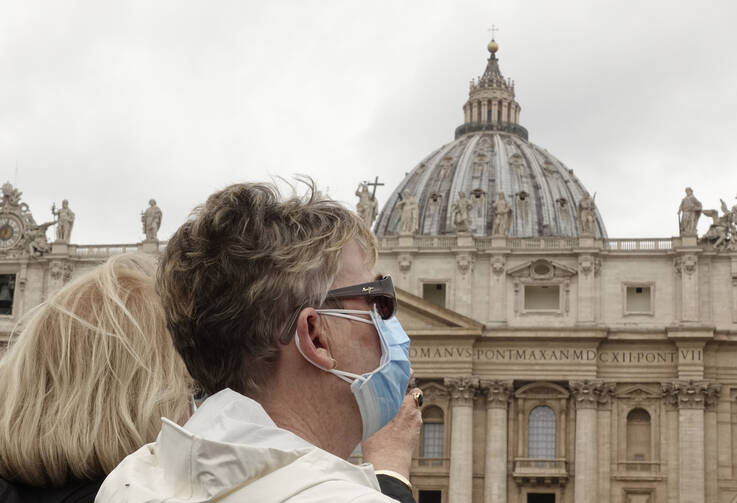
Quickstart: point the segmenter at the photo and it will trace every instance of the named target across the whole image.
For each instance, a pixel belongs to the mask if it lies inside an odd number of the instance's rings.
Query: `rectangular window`
[[[422,455],[426,458],[443,458],[443,423],[427,423],[423,425],[423,444]]]
[[[425,283],[423,286],[423,298],[432,304],[440,307],[445,308],[446,304],[446,287],[445,283]]]
[[[12,315],[13,302],[15,286],[15,274],[0,274],[0,315]]]
[[[625,314],[653,314],[653,287],[648,284],[630,284],[625,286]]]
[[[524,308],[526,311],[545,310],[545,311],[560,310],[560,285],[524,285]]]
[[[419,490],[418,499],[418,503],[442,503],[442,492],[438,490]]]

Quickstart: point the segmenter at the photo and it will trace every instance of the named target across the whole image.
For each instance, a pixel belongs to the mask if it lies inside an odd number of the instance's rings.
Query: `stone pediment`
[[[560,398],[565,399],[569,397],[569,392],[564,388],[556,384],[548,382],[535,382],[524,385],[515,392],[515,396],[527,398],[547,399]]]
[[[615,397],[622,399],[632,399],[636,400],[655,399],[659,399],[663,396],[660,390],[647,385],[637,384],[628,387],[616,393]]]
[[[573,268],[558,262],[546,259],[539,259],[528,261],[509,269],[506,273],[510,276],[518,278],[523,278],[535,280],[550,280],[558,278],[569,278],[577,274],[577,270]]]
[[[419,335],[468,336],[481,336],[483,325],[479,322],[450,310],[435,305],[420,297],[411,294],[397,287],[398,307],[397,316],[402,325],[410,336]]]

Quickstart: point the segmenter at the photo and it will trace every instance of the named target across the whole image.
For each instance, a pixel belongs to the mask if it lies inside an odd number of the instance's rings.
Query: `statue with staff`
[[[56,233],[58,242],[67,243],[70,241],[71,234],[75,218],[75,214],[69,207],[68,200],[64,199],[62,202],[62,207],[57,210],[54,202],[51,209],[53,215],[57,220],[57,224]]]
[[[355,194],[359,199],[356,208],[359,215],[369,228],[371,227],[378,213],[378,203],[375,195],[377,186],[383,186],[384,184],[378,182],[378,177],[376,177],[374,182],[365,181],[360,183],[355,193]],[[373,186],[373,190],[369,193],[369,186]]]

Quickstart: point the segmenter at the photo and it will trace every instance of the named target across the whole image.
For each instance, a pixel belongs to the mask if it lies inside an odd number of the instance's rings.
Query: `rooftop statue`
[[[46,232],[48,228],[57,222],[53,221],[39,225],[35,225],[25,230],[24,236],[25,248],[32,257],[39,257],[51,251],[51,247],[47,241]]]
[[[472,201],[468,199],[463,191],[459,191],[459,198],[452,205],[453,223],[458,233],[470,231],[470,212],[473,207]]]
[[[52,215],[57,218],[57,224],[56,233],[58,242],[69,243],[73,226],[75,219],[75,214],[69,207],[68,200],[64,199],[62,202],[62,207],[57,210],[55,204],[52,204]]]
[[[503,192],[499,192],[498,197],[494,203],[493,207],[494,209],[494,216],[492,236],[506,237],[509,233],[511,226],[512,207],[508,203]]]
[[[400,224],[399,226],[400,234],[415,234],[418,229],[418,217],[419,211],[418,202],[410,193],[406,188],[402,193],[400,201],[396,204],[400,212]]]
[[[595,211],[596,207],[594,198],[591,197],[588,191],[585,191],[583,198],[579,201],[578,208],[578,218],[581,235],[586,235],[593,236],[595,233]]]
[[[374,194],[372,194],[369,190],[367,181],[359,184],[355,194],[360,199],[356,206],[357,212],[358,214],[369,228],[373,224],[378,212],[378,203]]]
[[[686,195],[681,201],[678,212],[679,218],[679,226],[680,236],[697,236],[697,223],[702,211],[702,204],[693,194],[693,190],[689,187],[685,188]]]
[[[156,204],[156,200],[152,199],[149,202],[149,207],[141,214],[141,218],[143,226],[143,231],[146,237],[146,241],[157,241],[157,233],[160,228],[162,219],[162,211]]]
[[[700,240],[701,243],[709,243],[715,248],[720,249],[737,250],[737,205],[734,205],[730,210],[724,200],[720,199],[722,214],[720,217],[718,211],[713,209],[706,209],[701,212],[706,216],[712,218],[712,223],[707,231]]]

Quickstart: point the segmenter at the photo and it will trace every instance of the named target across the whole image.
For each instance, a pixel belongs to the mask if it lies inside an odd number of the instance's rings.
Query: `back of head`
[[[70,479],[93,479],[103,477],[127,455],[146,443],[153,441],[160,430],[162,416],[181,422],[187,417],[191,381],[178,354],[174,351],[154,284],[156,264],[152,257],[138,254],[114,256],[103,264],[73,280],[33,311],[24,329],[0,360],[0,426],[0,476],[34,486],[63,484]]]
[[[158,280],[158,287],[174,342],[193,377],[206,392],[213,393],[227,387],[251,396],[261,392],[278,360],[279,343],[286,344],[293,337],[297,315],[303,307],[321,305],[338,271],[341,250],[348,241],[355,240],[371,265],[376,259],[375,237],[357,215],[334,201],[317,197],[313,184],[308,182],[308,195],[283,199],[274,185],[253,183],[232,185],[212,195],[171,238],[162,257]]]

